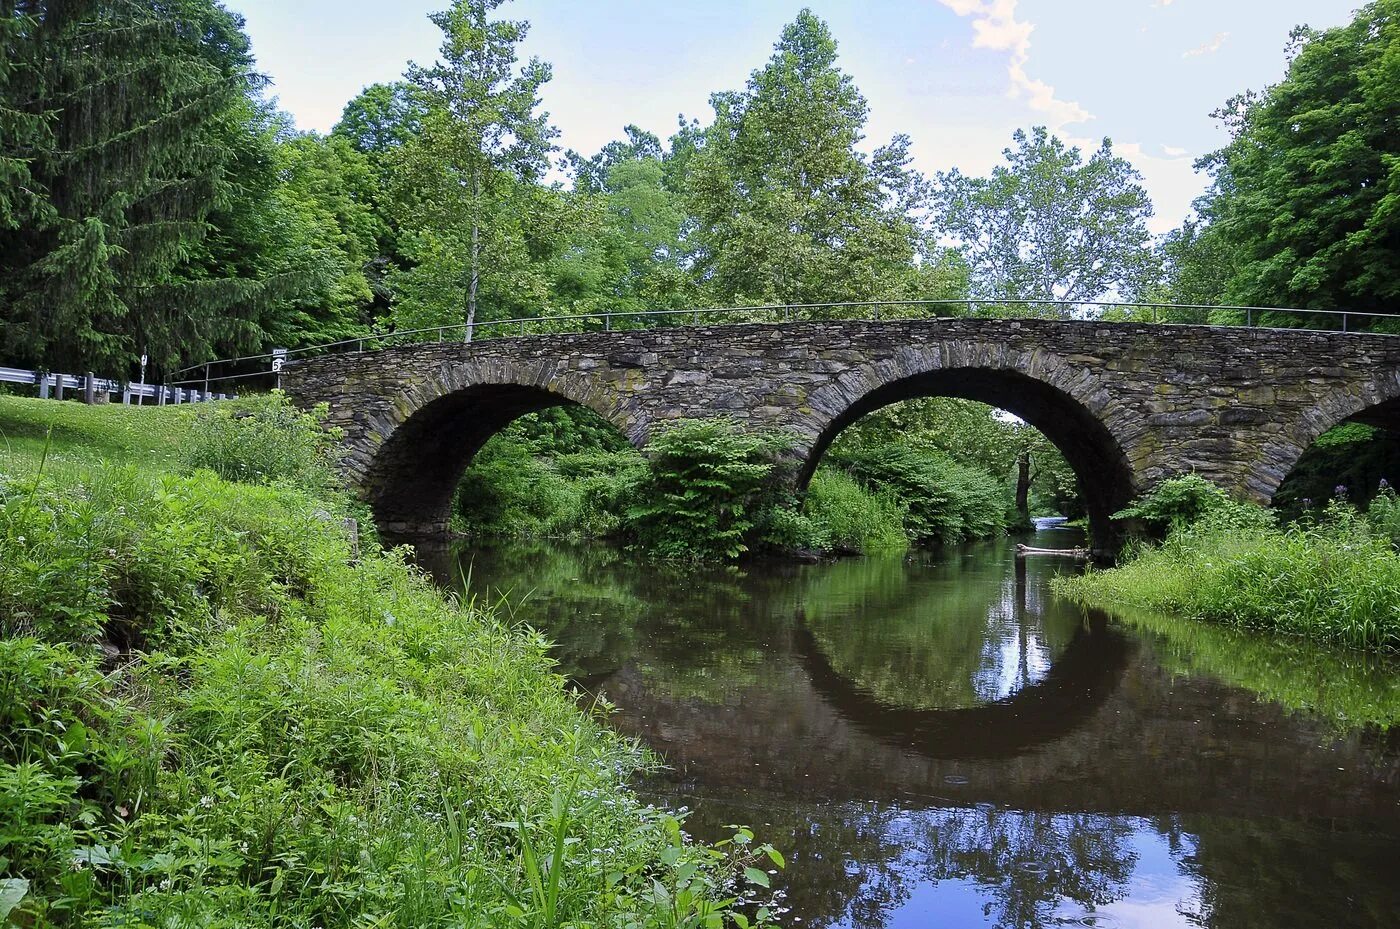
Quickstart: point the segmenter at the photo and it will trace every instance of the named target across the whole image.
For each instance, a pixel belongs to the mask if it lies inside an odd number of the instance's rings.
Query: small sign
[[[272,372],[276,373],[280,373],[283,368],[288,352],[286,348],[274,348],[271,353],[272,355]]]

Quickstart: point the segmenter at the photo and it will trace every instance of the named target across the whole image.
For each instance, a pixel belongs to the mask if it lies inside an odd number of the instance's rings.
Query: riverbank
[[[1346,647],[1386,653],[1400,652],[1400,503],[1393,490],[1383,489],[1365,512],[1336,501],[1285,524],[1273,512],[1256,506],[1232,502],[1198,478],[1184,478],[1166,482],[1129,512],[1174,522],[1161,545],[1143,545],[1127,553],[1120,567],[1055,579],[1054,592],[1084,603],[1109,608],[1128,606],[1284,636],[1294,636]],[[1171,513],[1171,507],[1184,506],[1185,511]]]
[[[198,410],[97,407],[0,397],[0,732],[0,901],[21,924],[85,925],[97,919],[133,924],[350,925],[673,925],[722,908],[765,852],[744,842],[710,850],[685,841],[675,818],[637,802],[626,784],[654,759],[577,708],[536,635],[479,606],[447,598],[397,552],[382,551],[350,501],[329,487],[328,448],[312,420],[275,401]]]

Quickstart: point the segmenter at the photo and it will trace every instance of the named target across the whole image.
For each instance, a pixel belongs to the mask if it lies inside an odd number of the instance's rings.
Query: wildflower
[[[1338,484],[1334,489],[1334,496],[1339,497],[1343,497],[1347,496],[1348,491],[1346,486]]]
[[[119,817],[124,818],[129,817],[129,810],[126,806],[122,805],[116,808],[116,812]]]
[[[167,878],[159,881],[158,888],[162,891],[169,891],[173,885],[172,879]]]
[[[210,809],[214,806],[215,802],[213,797],[208,795],[203,795],[198,802],[200,806],[206,809]]]
[[[1390,488],[1390,484],[1386,478],[1382,477],[1379,482],[1378,486],[1378,490],[1384,491]]]

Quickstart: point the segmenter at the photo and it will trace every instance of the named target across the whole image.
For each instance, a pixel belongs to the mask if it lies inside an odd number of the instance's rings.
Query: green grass
[[[74,402],[43,401],[0,395],[0,460],[17,469],[36,463],[49,445],[49,466],[84,465],[97,460],[127,461],[158,469],[175,467],[180,457],[180,438],[199,411],[195,406],[143,407],[116,405],[85,405]]]
[[[184,409],[143,410],[0,398],[0,694],[0,909],[24,892],[11,918],[21,925],[224,926],[718,926],[733,895],[754,896],[753,866],[770,855],[745,832],[722,849],[687,842],[676,818],[638,803],[626,786],[652,759],[575,706],[538,636],[472,604],[447,598],[404,559],[346,531],[354,510],[342,496],[298,479],[297,455],[314,423],[273,400],[240,405],[238,416]],[[270,485],[239,483],[188,466],[195,459],[234,473],[280,476]]]
[[[1334,505],[1322,517],[1287,526],[1276,525],[1266,512],[1231,503],[1192,524],[1177,526],[1160,546],[1139,548],[1118,568],[1055,579],[1055,591],[1081,601],[1107,607],[1126,605],[1282,635],[1297,636],[1337,645],[1381,652],[1400,652],[1400,556],[1389,533],[1345,505]]]

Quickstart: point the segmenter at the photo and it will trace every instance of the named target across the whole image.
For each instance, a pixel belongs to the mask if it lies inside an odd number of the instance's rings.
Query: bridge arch
[[[896,362],[853,368],[808,400],[813,414],[806,425],[811,442],[798,452],[803,461],[798,488],[805,488],[830,444],[843,430],[863,416],[894,403],[926,397],[952,397],[980,402],[1009,412],[1041,432],[1062,453],[1078,479],[1097,549],[1113,550],[1118,535],[1110,516],[1127,505],[1139,489],[1128,448],[1133,434],[1130,409],[1118,403],[1089,368],[1058,358],[1007,353],[1003,346],[965,343],[928,351],[903,353]]]
[[[1245,481],[1246,492],[1262,501],[1272,501],[1281,484],[1293,471],[1304,455],[1324,433],[1346,422],[1358,422],[1400,434],[1400,369],[1377,375],[1358,387],[1324,393],[1298,417],[1262,446],[1260,454],[1250,465]]]
[[[375,424],[376,438],[368,454],[350,465],[361,473],[359,483],[380,531],[390,536],[421,538],[448,535],[452,498],[470,461],[489,440],[517,418],[552,407],[573,405],[588,408],[618,428],[632,443],[641,441],[618,401],[606,389],[579,375],[560,377],[554,372],[493,365],[444,365],[435,375],[395,394],[388,405],[392,413]]]

